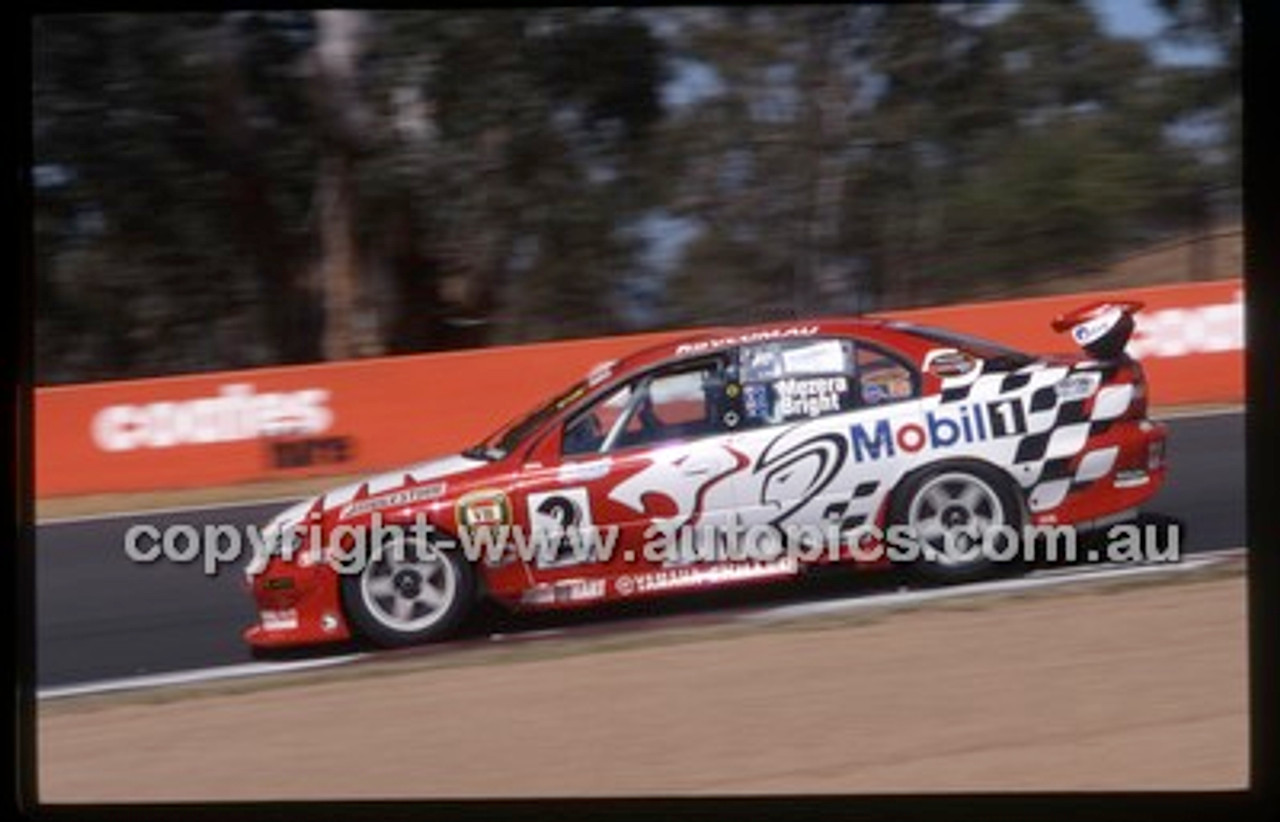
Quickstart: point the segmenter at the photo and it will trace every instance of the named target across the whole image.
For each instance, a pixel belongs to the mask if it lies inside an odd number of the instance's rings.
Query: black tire
[[[895,491],[889,510],[890,525],[909,526],[923,551],[907,570],[919,579],[934,583],[959,583],[1019,571],[1024,567],[1020,559],[996,562],[974,540],[982,540],[989,530],[992,534],[991,546],[998,550],[1008,548],[1004,537],[993,530],[997,526],[1005,526],[1021,534],[1022,506],[1014,493],[1012,481],[1002,471],[978,461],[957,460],[926,468],[911,476]],[[959,555],[946,553],[948,547],[958,551]]]
[[[349,622],[358,635],[382,647],[403,647],[437,640],[450,636],[471,611],[476,601],[476,574],[474,568],[458,551],[430,545],[420,546],[408,537],[402,553],[391,552],[368,563],[357,573],[344,573],[341,579],[342,600]]]

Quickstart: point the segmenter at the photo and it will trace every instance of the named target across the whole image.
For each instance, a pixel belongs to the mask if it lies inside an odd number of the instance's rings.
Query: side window
[[[739,385],[731,385],[730,394],[741,394],[740,413],[744,428],[793,422],[916,397],[919,393],[919,376],[904,360],[872,344],[848,339],[817,339],[778,341],[745,346],[740,351],[737,376]]]
[[[899,358],[875,346],[860,342],[857,346],[856,367],[858,379],[859,405],[864,407],[885,404],[913,398],[919,395],[919,380],[915,371]]]
[[[778,341],[745,346],[740,351],[738,376],[744,427],[776,424],[820,417],[849,410],[854,407],[855,387],[855,351],[853,341],[845,339]]]
[[[609,433],[620,417],[626,410],[633,396],[634,388],[633,384],[627,384],[607,395],[579,413],[566,423],[564,430],[561,449],[563,455],[570,455],[592,453],[599,451]]]
[[[631,405],[628,418],[610,445],[614,448],[625,448],[681,439],[693,438],[724,432],[721,407],[724,391],[723,367],[719,359],[692,364],[684,364],[652,376],[643,383]]]

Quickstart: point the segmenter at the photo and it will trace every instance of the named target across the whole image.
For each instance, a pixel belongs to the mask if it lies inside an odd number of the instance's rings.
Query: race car
[[[990,341],[887,319],[822,319],[713,330],[600,365],[567,390],[462,453],[375,476],[301,502],[278,515],[264,530],[270,549],[245,571],[259,618],[243,635],[258,650],[358,638],[381,646],[403,646],[449,637],[482,598],[516,611],[576,607],[725,586],[776,581],[831,562],[882,568],[902,564],[884,547],[914,545],[912,570],[937,580],[969,580],[1000,570],[989,551],[966,550],[991,533],[1006,534],[1028,524],[1094,527],[1133,516],[1164,482],[1165,426],[1147,419],[1147,388],[1141,365],[1123,353],[1139,303],[1102,301],[1052,321],[1084,350],[1074,355],[1034,356]],[[729,538],[750,534],[770,549],[745,552]],[[396,537],[392,550],[374,550],[373,528]]]

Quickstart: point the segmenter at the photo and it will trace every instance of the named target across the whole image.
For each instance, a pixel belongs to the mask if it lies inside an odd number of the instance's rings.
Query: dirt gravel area
[[[1248,785],[1247,626],[1244,576],[1103,589],[932,607],[874,617],[832,617],[576,653],[411,670],[381,673],[179,698],[49,703],[38,716],[39,779],[42,802],[188,800],[475,797],[1062,790],[1239,789]]]

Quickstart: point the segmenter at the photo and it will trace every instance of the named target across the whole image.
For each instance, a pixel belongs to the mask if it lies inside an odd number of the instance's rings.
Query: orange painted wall
[[[1102,299],[1136,299],[1146,304],[1137,318],[1137,328],[1127,350],[1141,360],[1149,381],[1151,405],[1160,406],[1243,401],[1244,395],[1243,328],[1243,281],[1235,279],[1201,283],[1101,292],[894,312],[888,316],[994,339],[1035,353],[1070,352],[1077,350],[1066,335],[1053,332],[1048,323],[1055,315],[1092,301]]]
[[[594,365],[647,345],[685,337],[685,331],[410,356],[37,389],[35,398],[36,492],[39,497],[204,486],[387,468],[465,447],[579,378]],[[1139,299],[1146,302],[1130,350],[1142,359],[1150,381],[1152,405],[1240,401],[1243,397],[1241,280],[893,312],[888,316],[979,335],[1037,352],[1070,351],[1070,340],[1048,329],[1055,314],[1102,297]],[[302,435],[257,436],[249,407],[282,409],[291,403],[315,429]],[[138,420],[179,420],[176,436],[188,440],[227,438],[231,441],[138,442]],[[312,449],[312,464],[281,467],[280,448]],[[145,429],[175,434],[173,423]],[[169,403],[188,403],[177,411]]]

